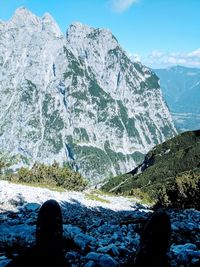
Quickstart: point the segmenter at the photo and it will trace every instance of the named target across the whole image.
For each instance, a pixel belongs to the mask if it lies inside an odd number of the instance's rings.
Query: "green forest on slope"
[[[200,130],[196,131],[192,131],[183,133],[157,146],[147,154],[143,163],[135,169],[129,173],[115,177],[113,177],[104,184],[102,188],[105,191],[121,194],[146,196],[153,200],[166,206],[185,207],[194,207],[199,208],[200,198]]]

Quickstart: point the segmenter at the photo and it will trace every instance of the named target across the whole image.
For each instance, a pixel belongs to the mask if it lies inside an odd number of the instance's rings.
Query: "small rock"
[[[116,267],[120,265],[115,261],[117,260],[114,260],[111,256],[107,254],[104,254],[100,256],[98,262],[99,265],[103,267]]]
[[[92,260],[96,262],[96,260],[97,262],[99,258],[102,254],[94,252],[91,252],[87,254],[85,258],[88,260]]]
[[[89,261],[83,266],[86,267],[95,267],[96,265],[96,263],[95,262],[90,260],[91,261]]]
[[[118,240],[119,236],[118,236],[117,232],[115,232],[112,237],[114,240]]]
[[[171,250],[175,253],[173,254],[178,254],[183,251],[192,250],[197,250],[197,246],[195,244],[189,243],[185,243],[187,244],[177,245],[172,244],[174,245],[172,245],[170,250]]]
[[[191,262],[192,262],[192,264],[196,266],[200,266],[200,259],[196,258],[193,258]]]
[[[65,254],[65,258],[67,261],[71,261],[75,259],[76,257],[76,253],[74,252],[67,252],[66,256]]]
[[[85,250],[86,247],[90,242],[95,241],[95,238],[86,234],[80,233],[81,234],[77,234],[74,239],[75,244],[79,246],[82,250]]]
[[[127,230],[127,226],[126,225],[122,225],[122,228],[121,228],[123,232],[126,232]]]
[[[91,252],[86,255],[86,259],[94,261],[94,262],[99,265],[97,266],[106,267],[118,267],[119,265],[116,261],[116,260],[111,257],[111,256],[107,254],[103,254],[94,252]]]
[[[173,253],[176,258],[178,265],[185,264],[186,264],[192,261],[192,259],[197,259],[197,263],[199,259],[200,261],[200,252],[198,249],[197,251],[197,246],[195,244],[187,243],[183,245],[172,245],[170,249],[170,253]]]
[[[116,255],[116,256],[120,254],[118,248],[117,249],[116,245],[112,244],[109,245],[104,247],[98,248],[97,252],[103,253],[107,253],[111,254]]]
[[[99,233],[103,234],[107,233],[111,233],[113,230],[110,224],[106,223],[105,223],[98,228]]]
[[[71,225],[71,224],[66,225],[66,223],[63,227],[64,235],[65,238],[74,239],[75,236],[81,233],[81,229],[79,227]]]
[[[26,203],[24,207],[26,211],[34,211],[34,212],[38,210],[40,207],[41,206],[37,203],[28,203],[27,205]]]
[[[10,264],[11,260],[6,259],[1,259],[0,257],[0,266],[2,267],[6,267],[9,262]]]

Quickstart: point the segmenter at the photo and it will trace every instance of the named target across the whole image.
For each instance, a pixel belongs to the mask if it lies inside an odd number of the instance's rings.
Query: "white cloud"
[[[190,67],[200,67],[200,48],[190,52],[170,52],[170,53],[159,51],[156,50],[151,52],[148,56],[141,58],[141,61],[148,66],[155,68],[166,67],[176,65],[182,65]]]
[[[123,12],[128,9],[134,4],[138,2],[138,0],[110,0],[111,6],[113,11],[121,13],[122,12]]]
[[[198,50],[193,51],[187,55],[190,57],[195,57],[193,56],[200,58],[200,48],[196,49]]]
[[[138,54],[136,54],[128,53],[128,56],[132,61],[137,62],[141,62],[141,56]]]

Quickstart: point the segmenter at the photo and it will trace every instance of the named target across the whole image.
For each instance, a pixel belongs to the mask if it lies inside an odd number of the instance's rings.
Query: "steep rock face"
[[[64,128],[63,100],[62,102],[58,88],[62,78],[63,66],[68,64],[66,59],[63,55],[63,50],[64,38],[53,20],[49,15],[44,16],[42,19],[38,18],[25,9],[22,8],[17,10],[12,19],[6,23],[4,27],[1,31],[0,49],[1,71],[0,83],[1,95],[0,103],[1,109],[1,121],[0,125],[1,145],[2,152],[14,157],[13,163],[28,163],[29,160],[43,159],[44,160],[54,158],[54,154],[59,155],[59,140],[63,141],[60,130]],[[53,66],[57,65],[59,78],[55,76]],[[61,157],[65,158],[65,153],[61,152]]]
[[[85,176],[93,180],[97,180],[110,175],[122,173],[132,169],[141,159],[143,154],[155,145],[176,134],[168,109],[163,101],[157,77],[152,71],[138,63],[131,62],[111,32],[107,30],[96,29],[77,23],[70,26],[65,38],[50,15],[46,14],[40,19],[24,8],[19,8],[9,22],[0,22],[0,107],[1,111],[0,132],[1,154],[11,160],[14,168],[37,161],[50,163],[55,159],[61,163],[68,162]]]

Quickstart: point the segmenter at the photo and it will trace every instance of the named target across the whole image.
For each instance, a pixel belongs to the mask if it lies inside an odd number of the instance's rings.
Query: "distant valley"
[[[154,70],[160,80],[161,89],[164,97],[171,112],[175,125],[179,131],[195,130],[200,129],[200,69],[196,68],[189,68],[181,66],[170,67],[172,68],[162,69],[156,69]]]

